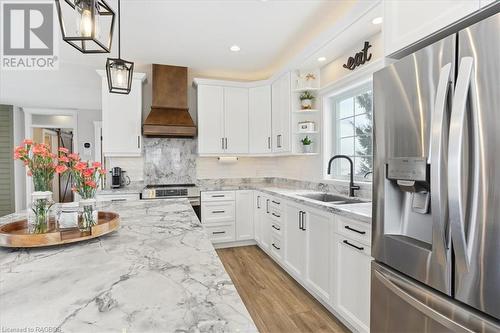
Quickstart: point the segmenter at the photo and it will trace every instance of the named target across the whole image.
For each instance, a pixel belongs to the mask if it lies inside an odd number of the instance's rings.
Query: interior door
[[[218,86],[198,85],[198,147],[199,153],[205,154],[216,153],[222,153],[224,149],[224,88]]]
[[[225,153],[248,153],[248,108],[249,104],[248,99],[248,88],[242,88],[226,87],[224,90],[224,114],[225,124],[224,128],[225,134]]]
[[[451,229],[456,262],[455,277],[455,298],[500,320],[500,219],[500,168],[497,162],[500,144],[500,117],[499,113],[500,97],[499,91],[500,87],[500,43],[498,37],[498,29],[500,25],[500,14],[497,14],[464,30],[459,32],[459,49],[458,53],[459,65],[451,119],[449,155],[449,200]]]

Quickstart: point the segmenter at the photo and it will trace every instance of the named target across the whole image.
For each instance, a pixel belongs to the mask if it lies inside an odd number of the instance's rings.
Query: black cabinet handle
[[[269,201],[271,200],[267,199],[266,200],[266,213],[270,214],[268,213],[270,213],[269,208]]]
[[[281,216],[279,215],[278,215],[273,212],[272,215],[279,218]]]
[[[273,242],[272,245],[275,249],[280,250],[280,247],[277,247]]]
[[[224,138],[221,138],[221,147],[224,151]]]
[[[215,234],[213,235],[218,234],[224,234],[227,232],[223,231],[215,231],[217,232],[212,232],[212,234]]]
[[[257,196],[257,208],[260,209],[261,208],[260,205],[260,196]]]
[[[302,211],[302,230],[305,231],[306,231],[306,225],[305,220],[306,212]]]
[[[298,214],[298,221],[299,229],[302,230],[302,214],[301,216],[302,211],[299,211]]]
[[[359,247],[353,244],[346,240],[343,240],[343,243],[352,247],[358,250],[363,251],[364,249],[364,247]]]
[[[138,148],[140,148],[140,136],[137,137]]]
[[[210,195],[214,198],[217,198],[224,197],[226,196],[222,194],[223,195]]]
[[[225,139],[225,149],[227,150],[228,149],[227,140],[227,136]]]
[[[280,202],[278,202],[274,200],[272,200],[273,203],[279,205],[280,205]]]
[[[272,228],[274,228],[274,229],[279,231],[280,229],[281,228],[277,227],[273,224],[272,223]]]
[[[112,199],[111,202],[119,202],[126,201],[126,199]]]
[[[364,231],[360,231],[356,229],[352,228],[348,226],[345,226],[345,229],[358,233],[363,235],[367,233]]]
[[[225,211],[223,210],[215,210],[217,211],[212,211],[212,213],[225,213]]]
[[[268,137],[268,149],[271,149],[271,137]]]

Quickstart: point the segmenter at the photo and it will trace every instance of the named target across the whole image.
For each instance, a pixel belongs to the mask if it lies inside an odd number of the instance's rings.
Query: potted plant
[[[313,141],[307,136],[301,140],[301,142],[303,146],[303,152],[306,153],[312,153],[312,145]]]
[[[315,98],[310,91],[304,91],[299,97],[301,101],[301,105],[303,109],[311,109],[312,107],[312,102],[314,99]]]
[[[25,139],[22,144],[14,148],[14,159],[22,161],[28,170],[27,174],[32,178],[34,190],[32,194],[32,200],[28,212],[28,231],[34,233],[43,233],[47,232],[49,223],[49,213],[50,209],[53,204],[51,186],[55,173],[63,173],[67,171],[67,167],[64,163],[64,160],[58,159],[56,154],[52,153],[47,144],[39,144],[34,142],[30,139]]]
[[[73,179],[73,184],[72,191],[78,193],[81,198],[79,204],[80,208],[78,220],[78,226],[81,232],[87,232],[91,230],[91,227],[98,223],[98,214],[96,204],[95,196],[98,185],[102,177],[106,172],[106,170],[102,168],[100,162],[81,161],[79,154],[67,154],[67,151],[62,151],[60,159],[64,159],[71,174]]]

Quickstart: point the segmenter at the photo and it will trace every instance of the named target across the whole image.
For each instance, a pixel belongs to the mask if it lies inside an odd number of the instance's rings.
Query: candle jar
[[[90,232],[92,227],[98,223],[98,212],[96,203],[96,199],[82,199],[79,203],[78,229],[82,232]]]

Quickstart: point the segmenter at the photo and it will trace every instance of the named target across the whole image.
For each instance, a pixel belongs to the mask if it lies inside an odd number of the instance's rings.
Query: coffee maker
[[[113,167],[111,171],[110,170],[111,176],[111,188],[119,188],[123,186],[131,184],[130,183],[130,178],[124,174],[127,172],[119,167]]]

